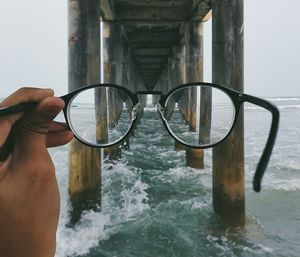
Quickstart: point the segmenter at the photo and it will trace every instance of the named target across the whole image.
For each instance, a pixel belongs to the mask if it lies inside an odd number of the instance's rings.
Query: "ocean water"
[[[199,170],[185,167],[185,151],[174,151],[174,141],[165,130],[157,112],[154,108],[147,108],[143,118],[130,142],[130,150],[124,151],[121,159],[115,163],[105,163],[102,172],[102,200],[101,211],[85,211],[77,225],[69,226],[69,214],[70,204],[68,196],[68,181],[67,146],[50,149],[56,168],[62,201],[60,221],[57,236],[57,248],[56,257],[146,257],[151,256],[162,257],[257,256],[265,256],[300,257],[300,98],[276,98],[268,99],[279,107],[281,114],[280,126],[277,141],[264,178],[261,193],[255,193],[252,189],[252,177],[266,141],[269,130],[271,118],[268,112],[251,105],[245,105],[245,166],[246,200],[246,226],[242,228],[225,228],[214,214],[212,204],[212,150],[205,150],[205,169]]]

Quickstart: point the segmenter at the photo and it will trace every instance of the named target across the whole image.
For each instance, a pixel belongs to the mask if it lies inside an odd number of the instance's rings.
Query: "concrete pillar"
[[[68,0],[68,13],[69,35],[68,44],[69,56],[68,60],[69,74],[68,78],[69,82],[69,91],[72,91],[85,85],[100,82],[100,2],[97,0],[84,1],[86,0]],[[92,148],[85,146],[74,139],[70,145],[69,158],[69,192],[71,199],[75,205],[72,215],[71,222],[76,222],[80,217],[82,209],[82,205],[77,203],[79,198],[81,203],[86,201],[90,201],[90,196],[100,191],[99,187],[101,183],[101,174],[100,167],[101,165],[99,149]]]
[[[203,27],[202,23],[196,22],[191,22],[186,25],[185,37],[186,59],[186,82],[199,82],[203,81]],[[192,89],[188,91],[188,113],[185,114],[191,131],[196,131],[196,125],[197,120],[196,115],[197,111],[197,94],[196,90]],[[202,169],[204,166],[204,154],[202,149],[198,149],[186,148],[186,165],[190,167]]]
[[[245,224],[245,200],[244,177],[244,127],[243,112],[239,112],[241,114],[235,127],[228,139],[213,149],[213,204],[215,212],[227,226],[241,226]],[[243,43],[244,33],[243,0],[212,0],[212,7],[213,16],[212,25],[212,36],[213,52],[212,56],[213,74],[213,82],[227,86],[242,92],[243,90],[244,64]]]

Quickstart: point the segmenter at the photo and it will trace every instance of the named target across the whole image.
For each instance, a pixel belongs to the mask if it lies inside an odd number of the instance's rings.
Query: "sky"
[[[53,87],[57,95],[63,95],[68,91],[67,46],[67,0],[30,0],[22,1],[0,0],[0,98],[7,96],[18,88],[25,86],[44,87]],[[300,78],[299,74],[300,46],[300,17],[298,13],[300,9],[300,0],[294,0],[267,0],[244,0],[244,27],[245,47],[244,51],[245,71],[245,92],[254,95],[264,97],[293,96],[300,96]],[[211,20],[204,25],[205,37],[204,79],[210,82],[211,70]]]

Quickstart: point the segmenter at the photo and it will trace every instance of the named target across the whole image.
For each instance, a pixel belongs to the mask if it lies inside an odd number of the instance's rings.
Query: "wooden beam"
[[[104,28],[106,31],[105,36],[103,40],[104,46],[104,83],[110,83],[121,84],[123,80],[123,46],[121,38],[122,32],[122,28],[120,24],[116,23],[109,22],[104,24]],[[118,98],[114,90],[108,93],[108,114],[109,126],[115,123],[115,121],[117,114],[116,114],[119,110],[118,102]],[[104,149],[105,155],[111,160],[118,159],[121,155],[121,146],[122,145],[118,144]]]
[[[209,13],[211,9],[211,0],[193,0],[193,16],[191,17],[191,21],[200,21],[205,22],[208,17],[209,17]]]
[[[227,226],[243,226],[245,223],[245,199],[244,176],[244,128],[243,111],[241,111],[236,126],[228,138],[220,144],[213,148],[213,204],[215,212]],[[244,23],[243,0],[233,0],[227,1],[212,0],[213,17],[212,24],[212,36],[213,52],[212,56],[213,74],[213,82],[224,85],[239,91],[243,92],[244,84],[244,50],[243,46],[244,36]]]
[[[170,49],[168,48],[141,48],[143,47],[136,49],[133,50],[133,56],[143,56],[141,57],[150,56],[166,56],[170,55]]]
[[[157,57],[153,57],[145,56],[147,57],[142,57],[136,56],[138,57],[134,57],[134,59],[137,63],[142,64],[162,64],[166,63],[166,59],[168,58],[161,56]]]
[[[150,69],[154,69],[161,70],[163,67],[163,65],[158,63],[151,63],[153,64],[149,63],[145,63],[147,64],[139,64],[139,68],[142,69],[148,69],[146,68]]]
[[[109,0],[99,0],[100,2],[101,16],[103,20],[114,20],[115,18],[112,10],[111,9],[109,2]]]
[[[192,82],[203,81],[203,27],[202,23],[198,22],[191,22],[186,24],[185,32],[186,54],[186,82]],[[196,123],[197,119],[196,115],[197,111],[197,92],[196,88],[191,88],[188,93],[188,98],[189,100],[187,104],[188,106],[187,121],[190,127],[190,131],[196,131],[197,124]],[[186,165],[192,167],[200,169],[204,168],[204,155],[202,149],[195,149],[187,147],[186,152]]]
[[[187,21],[192,14],[192,10],[191,6],[187,6],[183,8],[182,6],[170,6],[166,7],[160,6],[153,6],[152,4],[148,4],[143,6],[133,6],[130,4],[116,4],[116,11],[117,15],[121,20],[126,21],[137,21],[141,22],[146,21]]]
[[[162,42],[170,44],[175,44],[179,41],[180,37],[179,36],[178,31],[166,31],[156,32],[140,30],[141,31],[137,31],[128,33],[128,36],[130,43],[142,43],[140,44],[147,43],[158,43]]]
[[[85,85],[95,83],[99,83],[100,79],[100,18],[100,2],[97,0],[68,0],[68,10],[69,38],[68,42],[69,56],[68,62],[69,74],[68,79],[70,92]],[[82,201],[88,201],[86,192],[100,192],[99,187],[101,183],[101,172],[100,168],[101,162],[99,149],[89,147],[85,146],[77,141],[73,139],[69,153],[69,192],[72,199],[82,199]],[[80,212],[83,210],[73,209],[73,212]],[[79,219],[81,215],[74,215]],[[83,194],[86,197],[82,198]]]
[[[210,10],[203,19],[202,22],[206,22],[212,18],[212,10]]]

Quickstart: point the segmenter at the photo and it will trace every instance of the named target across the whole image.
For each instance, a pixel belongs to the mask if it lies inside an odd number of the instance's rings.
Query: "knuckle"
[[[53,89],[49,89],[33,87],[28,87],[24,86],[26,87],[22,87],[18,89],[17,88],[16,94],[21,95],[26,97],[24,98],[28,98],[30,99],[31,97],[35,97],[41,94],[41,95],[45,95],[52,96],[54,95],[54,91]]]
[[[16,93],[21,94],[25,94],[33,90],[33,88],[31,87],[22,87],[18,89],[17,89]]]

